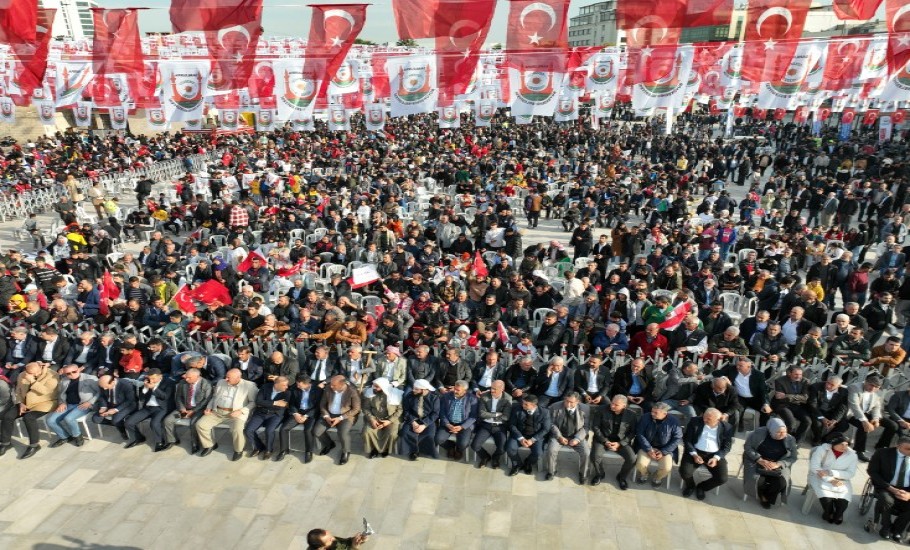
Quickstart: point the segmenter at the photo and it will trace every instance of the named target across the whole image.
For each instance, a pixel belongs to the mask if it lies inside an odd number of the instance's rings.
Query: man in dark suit
[[[37,354],[37,348],[38,342],[28,334],[28,330],[24,327],[18,326],[11,329],[5,357],[5,367],[7,371],[7,376],[15,383],[18,374],[26,364],[35,361]]]
[[[640,358],[634,358],[629,365],[624,365],[615,371],[610,392],[611,396],[625,395],[630,403],[641,406],[646,411],[650,405],[650,399],[654,378],[646,371],[644,360]]]
[[[290,443],[291,431],[298,426],[302,426],[304,438],[304,462],[308,463],[312,461],[315,444],[314,428],[318,414],[318,407],[321,400],[322,390],[314,384],[309,376],[301,373],[297,376],[295,384],[290,388],[289,401],[284,421],[281,427],[279,442],[279,452],[275,460],[280,461],[290,452]]]
[[[492,383],[497,380],[504,380],[506,372],[506,366],[501,362],[499,352],[495,350],[489,350],[486,354],[483,360],[477,363],[473,370],[471,384],[471,389],[478,393],[487,391],[492,387]]]
[[[192,368],[188,370],[177,384],[175,390],[175,403],[176,407],[164,420],[163,424],[165,435],[165,444],[162,450],[166,450],[181,443],[176,436],[176,422],[182,418],[190,421],[189,430],[191,441],[191,454],[195,454],[199,449],[200,445],[196,433],[196,424],[203,415],[202,411],[209,409],[213,391],[212,384],[203,378],[200,370]]]
[[[910,437],[902,437],[898,439],[897,448],[885,448],[875,451],[869,463],[867,472],[875,490],[876,500],[875,515],[881,520],[881,529],[879,533],[882,538],[890,538],[894,541],[900,543],[904,532],[910,523]],[[898,516],[893,520],[892,515]]]
[[[237,357],[234,358],[231,364],[231,369],[235,368],[241,371],[243,379],[251,381],[258,385],[262,385],[263,369],[263,361],[258,357],[252,355],[251,350],[248,346],[243,346],[237,350]]]
[[[458,462],[462,459],[465,451],[471,442],[477,419],[477,397],[472,393],[468,393],[469,385],[466,380],[457,380],[454,385],[452,391],[443,394],[440,400],[439,417],[439,427],[435,436],[437,445],[447,448],[448,456]],[[451,435],[455,437],[454,445],[449,445],[448,440]]]
[[[807,404],[813,422],[812,427],[813,447],[821,444],[824,434],[836,432],[845,433],[848,427],[846,419],[848,409],[848,389],[842,385],[842,378],[836,375],[832,375],[825,381],[819,381],[809,386],[809,398]]]
[[[343,375],[335,375],[330,379],[327,390],[323,392],[320,404],[321,421],[317,422],[314,431],[315,437],[319,439],[322,448],[319,454],[323,456],[329,454],[335,446],[327,432],[328,428],[337,427],[340,442],[342,447],[338,465],[344,465],[348,462],[351,448],[351,442],[350,431],[361,411],[360,396],[356,389],[348,383]]]
[[[75,338],[70,347],[69,355],[66,360],[66,364],[76,364],[82,367],[87,374],[96,374],[98,367],[100,346],[98,342],[94,331],[85,331]]]
[[[97,424],[109,423],[116,427],[125,441],[129,436],[124,425],[125,419],[133,413],[138,407],[136,385],[130,380],[117,378],[110,375],[104,375],[99,378],[99,385],[101,392],[99,396],[97,412],[92,416],[92,421]]]
[[[699,318],[693,315],[688,315],[683,322],[683,326],[669,332],[663,332],[668,341],[669,354],[672,355],[678,351],[685,352],[688,358],[703,354],[707,349],[707,341],[708,337],[707,333],[699,328]]]
[[[129,416],[124,423],[127,433],[132,435],[132,439],[124,448],[132,448],[146,441],[137,426],[144,420],[149,419],[151,429],[155,437],[155,451],[160,452],[166,444],[163,423],[165,416],[176,408],[175,397],[175,385],[173,381],[164,378],[160,370],[156,369],[150,369],[138,392],[139,409]]]
[[[261,460],[269,460],[275,447],[275,438],[277,430],[285,415],[290,395],[288,390],[290,384],[288,378],[284,376],[279,376],[272,381],[265,383],[260,389],[257,395],[255,408],[251,414],[244,429],[244,434],[247,440],[252,442],[254,448],[250,451],[249,458],[259,455]],[[266,439],[265,444],[256,432],[260,427],[264,428]]]
[[[599,356],[591,356],[584,367],[575,371],[574,378],[574,391],[580,394],[585,404],[592,406],[599,406],[604,405],[608,398],[609,391],[611,387],[611,374],[608,368],[602,368],[601,364],[602,360]]]
[[[628,400],[625,395],[616,395],[609,404],[601,407],[593,413],[592,429],[594,433],[593,440],[593,458],[594,474],[591,481],[592,486],[599,485],[605,476],[606,462],[610,452],[617,454],[624,460],[616,479],[620,490],[628,490],[628,477],[635,465],[636,457],[632,444],[636,434],[637,418],[634,412],[627,408]]]
[[[167,346],[167,345],[161,338],[153,338],[147,342],[148,350],[147,358],[144,365],[149,368],[156,368],[160,370],[164,373],[169,373],[171,369],[173,357],[175,356],[175,351]]]
[[[679,469],[680,475],[684,482],[683,497],[689,497],[694,491],[698,500],[704,500],[707,492],[726,483],[728,474],[725,456],[731,451],[734,429],[730,424],[721,420],[722,413],[718,409],[708,408],[702,416],[689,420],[683,439],[685,450]],[[711,478],[696,484],[694,478],[694,471],[702,465],[711,473]]]
[[[415,379],[410,392],[405,393],[402,404],[403,410],[400,443],[402,453],[407,455],[410,461],[416,461],[420,453],[421,442],[424,444],[424,450],[434,458],[438,458],[438,452],[435,439],[440,408],[439,397],[433,386],[426,379]]]
[[[510,459],[512,466],[508,476],[515,476],[522,468],[526,474],[531,474],[533,466],[537,461],[542,451],[545,437],[549,434],[551,426],[549,411],[545,408],[538,406],[538,398],[533,395],[526,395],[521,403],[521,407],[513,407],[512,416],[510,420],[510,435],[506,445],[506,452]],[[529,456],[522,462],[519,456],[519,448],[527,448],[530,452]]]
[[[39,335],[39,339],[36,350],[36,360],[42,361],[53,364],[55,369],[62,367],[65,363],[70,351],[70,345],[69,341],[59,336],[57,329],[53,327],[46,327]]]
[[[262,383],[274,382],[277,378],[282,376],[289,380],[295,380],[299,370],[299,363],[297,360],[287,357],[281,352],[276,350],[270,354],[269,358],[264,363],[262,367],[263,374],[262,379]],[[337,369],[337,362],[335,362],[336,367]]]
[[[555,354],[560,352],[559,347],[561,343],[565,326],[558,322],[557,314],[554,312],[550,312],[545,315],[543,323],[540,328],[538,333],[533,342],[536,349],[541,353]]]
[[[740,357],[735,365],[731,364],[713,373],[714,377],[724,376],[729,380],[738,397],[739,410],[737,412],[737,417],[741,422],[743,411],[748,407],[758,412],[760,416],[760,425],[764,426],[770,416],[771,408],[768,402],[768,389],[764,374],[760,370],[753,368],[753,362],[745,357]]]
[[[300,366],[300,372],[308,375],[316,386],[325,392],[329,379],[341,373],[336,360],[329,356],[329,347],[320,345],[314,350],[314,355],[303,362]]]
[[[696,412],[700,415],[710,408],[718,409],[722,414],[722,420],[736,427],[738,423],[740,407],[737,394],[730,381],[724,377],[716,377],[712,380],[703,382],[696,388],[693,398],[693,402]]]
[[[803,377],[803,369],[798,365],[792,365],[786,369],[787,375],[774,380],[771,404],[772,411],[780,417],[787,424],[788,431],[796,440],[798,445],[804,436],[808,432],[812,424],[812,418],[807,404],[809,396],[809,384]]]
[[[910,407],[910,391],[901,391],[893,394],[890,398],[885,408],[885,412],[881,420],[881,424],[884,430],[874,448],[884,448],[889,447],[895,434],[900,434],[901,436],[910,435],[910,416],[906,413]]]
[[[437,387],[441,387],[442,383],[436,358],[430,355],[430,347],[425,345],[420,345],[415,350],[415,354],[407,359],[407,386],[412,387],[416,380],[425,380],[432,386]]]
[[[552,480],[556,472],[558,455],[561,449],[565,447],[575,451],[579,456],[579,464],[578,483],[583,486],[590,456],[590,450],[587,440],[588,427],[590,423],[588,416],[590,409],[586,406],[580,404],[580,395],[575,392],[569,392],[563,401],[550,407],[551,427],[545,461],[547,471],[545,480]]]
[[[574,387],[574,377],[570,369],[566,369],[564,358],[557,356],[551,358],[546,369],[541,370],[535,381],[533,393],[537,396],[541,407],[546,408],[551,404],[562,400],[565,395]]]
[[[491,385],[490,390],[481,394],[478,401],[478,421],[472,448],[479,458],[477,468],[483,468],[492,458],[492,468],[499,469],[500,459],[504,452],[505,444],[509,428],[508,424],[513,406],[512,398],[505,391],[505,383],[501,380],[494,380]],[[483,449],[483,444],[492,437],[495,444],[495,449],[492,456]]]

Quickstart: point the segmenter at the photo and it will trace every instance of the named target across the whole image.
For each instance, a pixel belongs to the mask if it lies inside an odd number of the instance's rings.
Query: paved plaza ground
[[[0,549],[124,548],[161,549],[262,549],[305,548],[305,535],[310,528],[323,527],[345,536],[357,531],[367,516],[377,533],[365,548],[386,549],[480,549],[531,548],[601,549],[790,548],[831,550],[874,543],[873,548],[893,545],[863,531],[854,500],[841,527],[822,522],[818,506],[808,515],[801,514],[810,448],[803,447],[793,471],[794,484],[789,504],[764,511],[755,500],[742,501],[742,477],[737,472],[742,456],[743,434],[739,434],[730,457],[730,482],[703,502],[682,498],[675,467],[670,489],[631,484],[629,491],[620,491],[613,480],[619,463],[607,471],[607,482],[597,487],[576,485],[576,455],[563,454],[556,480],[544,482],[541,474],[506,477],[506,470],[476,469],[471,464],[421,458],[416,464],[397,457],[368,460],[361,454],[362,444],[355,434],[355,453],[345,467],[323,456],[306,465],[298,454],[277,463],[245,458],[238,462],[229,461],[230,440],[226,430],[216,430],[221,448],[205,459],[189,455],[185,434],[183,448],[155,454],[146,444],[126,451],[117,432],[107,427],[101,439],[93,425],[94,439],[81,448],[68,445],[48,450],[49,437],[45,434],[40,453],[26,461],[15,459],[25,443],[15,438],[14,451],[0,459],[4,482],[0,486]],[[553,239],[569,242],[557,221],[550,220],[524,235],[524,244]],[[0,224],[0,246],[23,246],[11,235],[21,222]],[[858,494],[866,480],[864,464],[852,485]],[[128,206],[135,203],[130,192],[120,198]],[[53,215],[40,218],[50,224]]]

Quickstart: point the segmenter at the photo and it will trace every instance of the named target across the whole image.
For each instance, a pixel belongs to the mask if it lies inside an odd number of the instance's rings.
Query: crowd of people
[[[29,239],[22,250],[8,249],[0,261],[0,300],[9,310],[0,342],[0,457],[11,449],[15,421],[21,418],[29,439],[19,458],[33,457],[40,449],[40,419],[56,437],[48,446],[83,445],[88,422],[115,426],[130,449],[150,440],[155,453],[180,445],[179,427],[193,454],[208,456],[218,447],[212,430],[223,424],[231,430],[231,458],[281,459],[298,450],[306,463],[339,447],[338,464],[348,463],[358,429],[366,457],[474,457],[474,465],[530,474],[541,459],[544,480],[554,479],[561,449],[578,453],[578,483],[602,484],[614,456],[622,459],[615,483],[625,491],[630,480],[659,487],[678,462],[684,495],[701,499],[728,481],[726,456],[749,415],[754,420],[744,450],[744,490],[766,507],[786,498],[801,443],[811,444],[809,480],[828,522],[841,524],[858,462],[868,462],[867,439],[877,433],[876,454],[909,453],[910,393],[903,387],[910,280],[905,276],[909,168],[902,141],[877,144],[875,135],[859,133],[841,141],[834,128],[812,136],[807,126],[739,120],[740,140],[717,137],[718,119],[685,113],[673,133],[620,117],[598,128],[541,121],[519,126],[501,118],[491,127],[437,131],[430,117],[391,120],[382,134],[277,131],[253,136],[166,135],[147,137],[59,134],[14,146],[0,157],[7,187],[52,186],[60,191],[60,231],[49,235],[34,215],[24,222]],[[98,183],[100,175],[127,171],[168,159],[185,159],[188,172],[156,195],[151,179],[132,182],[138,206],[129,210]],[[880,491],[901,490],[889,503],[898,518],[882,535],[900,538],[910,518],[905,481],[897,473]],[[543,218],[566,238],[524,243]],[[192,170],[191,155],[216,150],[221,160]],[[883,402],[881,387],[901,388]],[[372,275],[360,280],[352,274],[365,266]],[[122,252],[136,240],[142,252]]]

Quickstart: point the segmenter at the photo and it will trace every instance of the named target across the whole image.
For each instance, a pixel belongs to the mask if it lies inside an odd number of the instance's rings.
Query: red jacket
[[[646,332],[642,331],[633,336],[630,342],[629,351],[630,356],[635,357],[640,349],[643,357],[654,357],[658,350],[666,357],[668,354],[668,342],[665,336],[659,334],[649,343]]]

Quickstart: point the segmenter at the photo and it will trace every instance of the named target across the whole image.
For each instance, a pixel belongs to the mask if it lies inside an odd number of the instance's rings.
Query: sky
[[[311,9],[303,2],[296,4],[287,0],[264,0],[263,25],[266,36],[289,36],[306,37],[309,29]],[[367,11],[367,20],[360,37],[379,43],[398,40],[392,8],[392,0],[373,0]],[[166,32],[171,30],[167,9],[170,4],[169,0],[145,0],[140,4],[148,10],[140,11],[140,32]],[[487,43],[504,42],[508,11],[508,0],[498,0]],[[140,2],[129,2],[122,0],[99,0],[99,6],[107,8],[120,8],[138,6]],[[570,4],[569,17],[576,15],[580,7],[596,3],[597,0],[577,0]],[[339,4],[356,2],[340,2],[324,1],[323,4]]]

